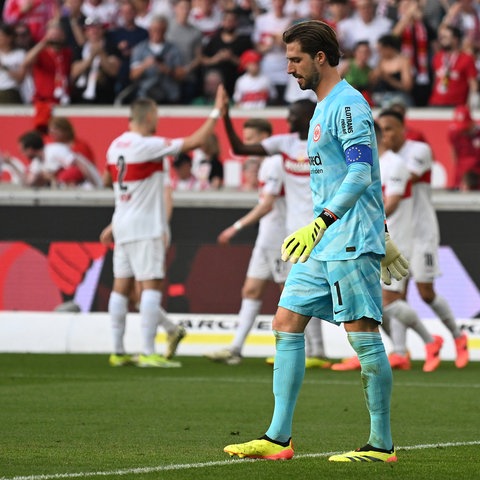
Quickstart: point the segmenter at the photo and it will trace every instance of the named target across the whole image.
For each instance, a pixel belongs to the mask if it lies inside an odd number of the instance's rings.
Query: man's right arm
[[[236,133],[233,126],[231,119],[227,111],[224,116],[224,122],[226,133],[233,151],[237,155],[246,155],[265,156],[269,154],[260,143],[247,145],[243,143]]]
[[[265,194],[262,198],[262,200],[244,216],[238,220],[232,225],[220,233],[217,240],[220,244],[227,244],[239,231],[248,226],[250,226],[258,222],[258,221],[272,210],[275,201],[277,197],[271,194]]]

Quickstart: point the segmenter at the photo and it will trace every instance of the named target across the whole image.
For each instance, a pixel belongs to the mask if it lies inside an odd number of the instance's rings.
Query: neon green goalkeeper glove
[[[385,244],[386,252],[381,262],[381,279],[386,285],[390,285],[392,277],[398,280],[400,280],[408,275],[408,268],[409,264],[406,258],[402,255],[393,241],[392,241],[388,232],[385,232]]]
[[[290,260],[291,263],[304,262],[308,259],[313,248],[318,244],[327,228],[325,221],[320,216],[308,225],[299,229],[288,237],[286,237],[282,245],[282,260],[286,261]]]

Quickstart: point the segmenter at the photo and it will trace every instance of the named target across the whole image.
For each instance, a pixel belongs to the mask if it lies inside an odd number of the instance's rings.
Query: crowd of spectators
[[[222,81],[236,105],[252,109],[270,105],[286,105],[308,95],[288,79],[282,33],[292,23],[309,19],[323,20],[336,28],[343,53],[341,73],[361,90],[373,106],[382,107],[393,100],[401,99],[411,106],[455,106],[468,103],[474,107],[478,106],[478,66],[480,59],[480,6],[476,0],[150,0],[3,0],[0,30],[0,103],[97,104],[128,104],[138,96],[148,95],[159,104],[206,104],[211,96],[207,90],[209,82]]]
[[[480,51],[480,2],[476,0],[4,0],[0,2],[2,16],[0,26],[0,104],[34,104],[37,118],[47,118],[53,106],[60,104],[126,105],[139,96],[152,97],[158,105],[211,105],[217,85],[223,82],[234,106],[253,111],[272,105],[287,105],[302,98],[310,98],[313,92],[300,90],[294,78],[288,76],[282,33],[292,23],[310,19],[326,21],[336,29],[343,54],[339,68],[342,76],[363,93],[372,107],[383,108],[400,101],[409,107],[450,107],[469,106],[471,110],[479,107]]]

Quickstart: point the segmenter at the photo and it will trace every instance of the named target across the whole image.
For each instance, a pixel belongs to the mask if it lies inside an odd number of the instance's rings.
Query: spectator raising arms
[[[86,18],[81,9],[84,0],[65,0],[63,6],[59,20],[60,24],[64,31],[67,45],[72,49],[74,57],[79,55],[84,44],[85,44],[84,23]]]
[[[48,25],[45,36],[30,49],[27,53],[24,63],[25,68],[31,68],[32,72],[34,87],[33,102],[37,104],[44,104],[48,106],[56,104],[66,104],[70,103],[70,83],[69,79],[70,75],[72,60],[72,50],[65,43],[65,34],[60,24],[55,21],[51,21]]]
[[[3,18],[6,23],[13,24],[20,22],[28,26],[34,41],[38,42],[43,39],[46,33],[49,22],[57,16],[58,12],[58,4],[57,0],[6,0],[4,4],[3,13]]]
[[[413,70],[414,80],[411,94],[415,106],[426,106],[432,88],[431,69],[432,45],[436,36],[435,32],[424,18],[424,12],[420,0],[400,0],[398,4],[398,19],[391,32],[401,38],[401,48],[402,54],[410,60]]]
[[[71,75],[74,86],[72,94],[72,103],[113,104],[115,93],[115,87],[116,77],[120,69],[121,62],[120,54],[116,48],[109,44],[105,36],[105,30],[100,20],[93,17],[85,19],[85,28],[86,42],[83,47],[80,55],[73,61]]]

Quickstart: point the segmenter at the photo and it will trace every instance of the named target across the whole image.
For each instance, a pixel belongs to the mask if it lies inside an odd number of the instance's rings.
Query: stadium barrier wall
[[[98,107],[86,106],[80,107],[61,106],[55,107],[54,114],[70,118],[78,137],[88,142],[92,147],[95,157],[95,161],[100,171],[104,170],[106,150],[113,139],[127,129],[129,113],[128,107]],[[453,117],[452,109],[411,109],[408,113],[408,124],[423,132],[433,151],[436,167],[434,171],[434,182],[440,187],[452,188],[454,182],[455,166],[448,138],[448,125]],[[158,131],[161,135],[174,138],[187,136],[200,126],[210,111],[211,107],[182,107],[160,106]],[[33,109],[27,106],[16,106],[14,107],[0,107],[0,123],[2,127],[2,140],[1,151],[6,151],[22,159],[16,142],[20,135],[34,126]],[[241,126],[248,117],[265,117],[272,121],[275,133],[284,133],[288,131],[288,126],[286,121],[287,109],[282,107],[273,107],[260,110],[248,111],[233,108],[230,113],[238,133],[241,134]],[[218,122],[216,129],[221,147],[221,157],[225,163],[233,159],[237,164],[239,159],[234,157],[230,150],[222,123]],[[232,170],[238,173],[238,168]]]
[[[111,251],[98,243],[98,234],[110,221],[113,210],[113,195],[111,191],[49,190],[29,190],[4,187],[0,191],[0,338],[0,351],[61,351],[84,352],[91,348],[95,351],[108,351],[110,339],[106,310],[112,282]],[[258,201],[255,194],[225,191],[196,193],[175,192],[172,222],[172,243],[167,260],[167,279],[163,305],[181,323],[194,318],[187,328],[192,332],[185,354],[198,354],[221,343],[228,346],[234,327],[234,319],[240,306],[240,294],[256,232],[256,228],[244,229],[229,246],[220,246],[215,242],[219,232],[249,210]],[[480,264],[478,254],[480,195],[435,191],[434,200],[440,223],[442,242],[439,261],[444,274],[436,281],[436,290],[449,301],[460,325],[469,334],[473,359],[480,355]],[[260,328],[255,329],[262,337],[261,342],[249,345],[245,354],[262,354],[271,347],[271,339],[270,323],[278,298],[278,288],[271,284],[263,302]],[[409,300],[432,332],[445,335],[447,352],[453,347],[440,322],[431,319],[434,314],[419,300],[415,287],[409,288]],[[333,348],[332,355],[341,356],[348,353],[348,345],[336,345],[345,336],[336,327],[326,324],[326,329],[333,329],[328,341]],[[66,314],[53,311],[60,303],[71,300],[78,304],[82,313]],[[423,346],[418,347],[414,336],[411,341],[413,358],[423,358]],[[133,325],[126,337],[139,333]],[[128,323],[135,322],[136,314],[132,312]]]
[[[0,312],[0,352],[17,353],[98,353],[109,354],[111,347],[111,333],[109,316],[105,313],[80,313]],[[237,319],[237,315],[170,314],[171,320],[186,327],[188,333],[178,350],[178,356],[197,356],[213,350],[229,346],[232,341]],[[243,355],[249,357],[267,357],[274,355],[274,340],[271,330],[271,315],[259,315],[244,346]],[[323,331],[326,355],[331,358],[345,358],[354,354],[343,329],[324,321]],[[127,352],[137,353],[141,350],[140,321],[138,313],[133,313],[127,317],[125,344]],[[456,357],[453,340],[440,320],[429,318],[424,320],[428,329],[444,337],[445,341],[441,354],[442,360],[452,360]],[[463,329],[469,331],[469,343],[472,361],[480,361],[480,333],[477,322],[471,319],[458,319]],[[420,338],[408,331],[407,342],[412,359],[424,360],[424,346]],[[156,336],[157,352],[162,353],[165,343],[165,334],[161,332]],[[390,352],[391,344],[388,337],[384,337],[386,348]]]

